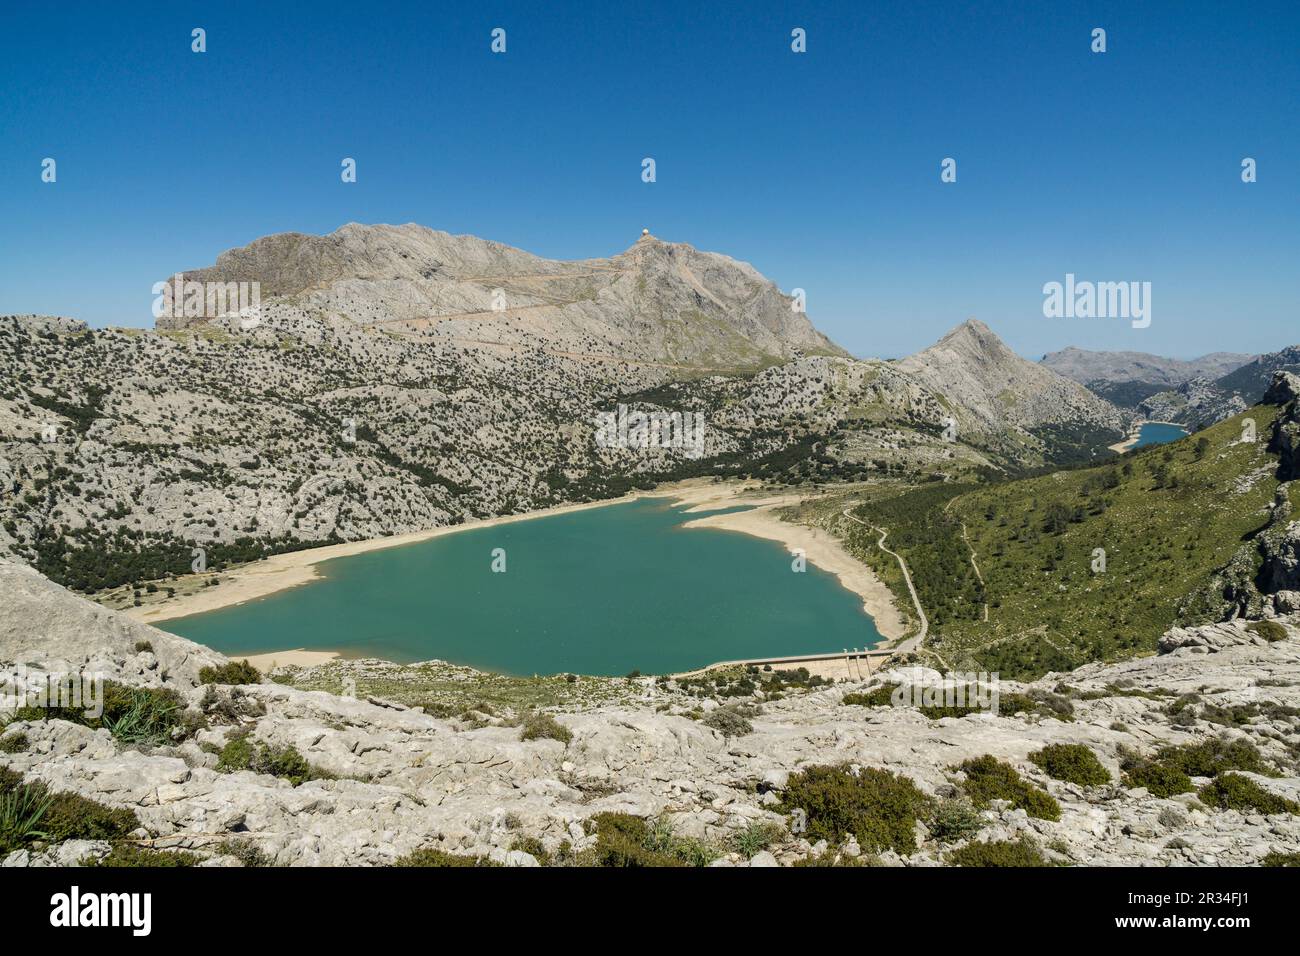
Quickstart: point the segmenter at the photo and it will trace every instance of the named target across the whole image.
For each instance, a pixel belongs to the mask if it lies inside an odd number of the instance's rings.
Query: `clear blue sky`
[[[347,222],[410,222],[498,240],[553,258],[606,256],[630,246],[641,230],[749,261],[784,289],[805,288],[813,322],[855,354],[893,356],[919,349],[968,316],[979,317],[1030,357],[1069,344],[1187,356],[1213,350],[1263,351],[1300,341],[1300,3],[1131,3],[721,3],[263,2],[4,2],[0,19],[0,312],[58,312],[98,324],[150,325],[151,283],[176,271],[210,264],[221,250],[276,231],[328,232]],[[1096,281],[1151,281],[1154,321],[1141,331],[1118,319],[1044,319],[1042,285],[1070,273]],[[490,54],[490,30],[507,29],[508,53]],[[1090,53],[1090,30],[1108,30],[1108,53]],[[342,157],[357,158],[358,183],[340,182]],[[958,182],[939,182],[942,158],[958,160]],[[191,53],[190,30],[205,27],[209,52]],[[790,30],[807,29],[808,53],[791,53]],[[1241,183],[1240,161],[1257,159],[1259,182]],[[58,160],[57,184],[39,181],[45,156]],[[658,182],[641,182],[642,157],[656,158]]]

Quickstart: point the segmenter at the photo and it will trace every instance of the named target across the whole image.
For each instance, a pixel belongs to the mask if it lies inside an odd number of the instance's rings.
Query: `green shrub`
[[[662,834],[653,834],[646,820],[626,813],[606,812],[589,817],[587,824],[598,835],[594,853],[594,865],[604,867],[677,867],[685,865],[678,857],[662,848],[663,840]]]
[[[1295,852],[1289,853],[1284,853],[1276,851],[1271,851],[1260,860],[1258,865],[1265,867],[1300,867],[1300,853]]]
[[[1236,770],[1254,772],[1263,775],[1276,776],[1277,772],[1263,757],[1252,742],[1243,738],[1232,740],[1220,737],[1193,744],[1164,747],[1158,751],[1155,758],[1157,762],[1181,771],[1189,776],[1213,777],[1223,772]]]
[[[1124,777],[1124,786],[1131,789],[1146,788],[1154,797],[1167,798],[1194,790],[1191,781],[1187,774],[1175,768],[1150,760],[1140,760],[1130,764],[1127,768]]]
[[[115,841],[122,839],[140,826],[134,810],[123,808],[111,808],[73,792],[56,792],[42,823],[50,842],[59,842],[72,839]]]
[[[1079,744],[1051,744],[1029,755],[1029,760],[1039,766],[1049,777],[1083,786],[1095,786],[1111,782],[1111,775],[1090,748]]]
[[[136,653],[153,652],[154,648],[151,642],[147,640],[143,640],[141,641],[137,641],[134,645],[134,649]]]
[[[25,751],[28,747],[30,742],[25,733],[20,732],[0,738],[0,753],[15,754]]]
[[[929,825],[931,836],[940,843],[954,843],[973,835],[986,825],[986,821],[972,804],[963,799],[946,799],[939,802]]]
[[[547,866],[551,864],[552,860],[551,854],[546,850],[545,846],[539,838],[527,836],[516,836],[512,843],[511,849],[527,853],[537,859],[540,865]]]
[[[258,683],[262,680],[260,672],[246,660],[231,661],[217,667],[206,666],[200,669],[199,678],[201,684],[228,684],[233,685]]]
[[[309,780],[332,779],[332,775],[312,765],[291,745],[270,745],[262,741],[253,741],[246,731],[233,733],[219,754],[218,771],[227,773],[247,770],[288,779],[295,787]]]
[[[1035,845],[1026,838],[1016,841],[1006,841],[974,842],[949,853],[947,859],[950,864],[962,867],[1041,867],[1049,865]]]
[[[572,731],[547,714],[534,714],[525,719],[520,739],[524,741],[539,739],[554,739],[566,745],[572,740]]]
[[[1200,800],[1209,806],[1221,809],[1233,809],[1244,812],[1253,811],[1265,814],[1300,813],[1300,803],[1276,795],[1266,790],[1252,780],[1237,773],[1225,773],[1218,776],[1199,791]]]
[[[814,766],[791,775],[780,804],[786,812],[801,809],[807,814],[807,837],[814,842],[822,838],[835,845],[852,834],[864,850],[875,852],[890,848],[905,856],[916,849],[914,829],[916,820],[929,815],[933,808],[932,801],[909,779],[878,768],[863,768],[856,776],[847,765]]]
[[[1273,642],[1284,640],[1288,638],[1288,630],[1278,622],[1261,620],[1249,623],[1246,627],[1248,631],[1263,637],[1266,641]]]
[[[485,857],[475,857],[450,853],[432,848],[425,848],[402,856],[392,864],[397,867],[495,867],[501,865]]]
[[[961,785],[976,807],[986,808],[995,800],[1008,800],[1015,809],[1023,809],[1030,816],[1055,822],[1060,819],[1060,807],[1056,800],[1044,791],[1024,780],[1011,765],[997,760],[989,754],[965,761],[958,768],[966,774],[966,781]]]
[[[272,862],[265,852],[251,839],[243,838],[236,838],[224,842],[217,848],[220,854],[235,857],[245,867],[254,868],[271,866]]]
[[[892,704],[892,695],[897,685],[883,685],[863,693],[856,692],[846,694],[842,699],[841,704],[848,705],[867,706],[871,707],[882,706],[888,706]]]
[[[82,861],[82,866],[118,868],[156,868],[191,867],[200,863],[200,857],[192,853],[181,851],[160,851],[138,847],[128,844],[122,844],[113,847],[107,855],[97,860],[88,858]]]
[[[733,737],[744,736],[753,732],[752,723],[744,716],[731,708],[718,708],[711,711],[700,721],[703,725],[718,731],[727,737]]]

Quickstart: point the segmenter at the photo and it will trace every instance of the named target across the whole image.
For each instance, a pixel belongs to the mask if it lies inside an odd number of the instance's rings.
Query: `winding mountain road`
[[[847,507],[841,513],[848,519],[879,533],[878,548],[894,557],[898,561],[920,622],[920,629],[918,633],[893,649],[898,652],[913,652],[920,648],[928,632],[928,619],[924,611],[913,583],[906,563],[902,556],[888,548],[884,544],[888,531],[865,522],[851,514]]]

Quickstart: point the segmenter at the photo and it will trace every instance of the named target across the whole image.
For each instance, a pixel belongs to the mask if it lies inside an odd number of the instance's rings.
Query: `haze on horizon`
[[[1295,340],[1297,231],[1300,63],[1293,54],[1300,14],[1291,3],[1263,3],[1250,14],[1163,4],[1133,11],[1120,4],[1059,4],[1037,12],[1007,4],[978,16],[923,2],[881,12],[833,2],[811,16],[760,3],[740,14],[673,2],[615,16],[593,5],[439,9],[399,2],[383,14],[342,4],[320,17],[321,5],[230,3],[217,10],[146,2],[124,13],[90,4],[8,6],[1,15],[0,195],[6,227],[0,237],[0,312],[60,313],[101,325],[151,326],[152,284],[178,270],[209,265],[221,251],[279,231],[327,233],[350,221],[420,224],[506,243],[554,259],[614,256],[648,227],[659,237],[746,260],[786,291],[803,287],[815,326],[856,355],[901,356],[925,347],[971,315],[983,320],[1022,355],[1034,358],[1069,345],[1189,358],[1212,351],[1270,352]],[[1092,281],[1151,281],[1154,292],[1151,328],[1134,330],[1123,319],[1044,319],[1042,286],[1072,273]],[[341,158],[357,159],[357,183],[340,182]],[[1242,157],[1258,161],[1258,182],[1241,182]],[[492,28],[507,30],[507,53],[490,52]],[[57,159],[58,182],[41,182],[42,158]],[[957,182],[939,182],[944,157],[957,159]],[[1107,29],[1107,52],[1090,52],[1090,31]],[[790,51],[792,28],[807,30],[807,53]],[[191,52],[192,28],[206,29],[207,52]],[[642,182],[642,158],[656,159],[656,182]]]

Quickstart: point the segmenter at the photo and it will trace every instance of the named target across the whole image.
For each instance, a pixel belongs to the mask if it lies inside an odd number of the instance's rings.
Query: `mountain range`
[[[979,321],[964,322],[934,347],[900,362],[852,359],[820,333],[792,299],[744,263],[645,235],[627,251],[607,259],[557,263],[496,243],[410,226],[346,226],[325,237],[279,234],[222,254],[214,266],[183,272],[185,282],[261,284],[257,309],[187,317],[163,314],[154,330],[88,328],[67,318],[10,316],[0,321],[0,483],[12,490],[0,506],[0,549],[86,591],[184,572],[197,545],[217,564],[330,541],[368,538],[622,493],[634,487],[699,475],[751,475],[783,484],[880,474],[952,477],[987,469],[1005,471],[1091,458],[1120,437],[1129,416],[1069,379],[1016,355]],[[701,456],[676,448],[602,447],[592,440],[596,415],[629,402],[636,408],[701,412],[708,424]]]

